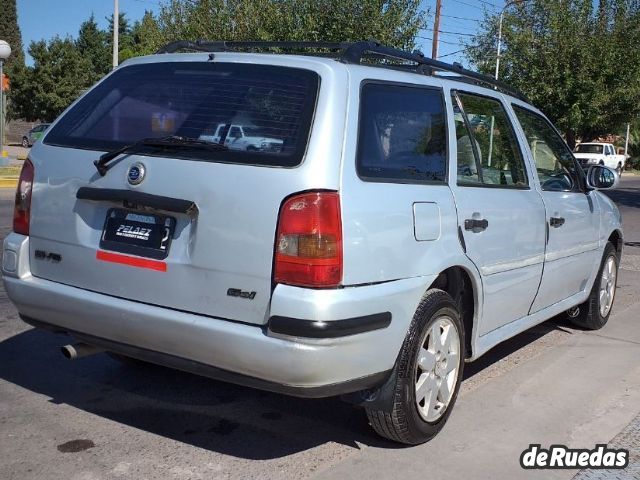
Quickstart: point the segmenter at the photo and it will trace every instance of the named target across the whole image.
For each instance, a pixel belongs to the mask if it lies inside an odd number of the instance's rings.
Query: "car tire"
[[[29,148],[29,142],[27,138],[25,137],[23,137],[22,142],[22,147],[27,148]]]
[[[616,250],[612,243],[608,242],[605,248],[600,267],[589,296],[585,302],[567,311],[567,316],[570,322],[579,327],[591,330],[597,330],[603,327],[607,323],[613,306],[617,281],[619,262],[619,258]]]
[[[451,296],[442,290],[432,289],[425,294],[416,311],[396,362],[394,373],[393,403],[391,410],[382,410],[366,407],[366,414],[373,429],[381,436],[396,442],[413,445],[423,443],[434,437],[444,426],[456,401],[463,373],[465,353],[464,329],[457,306]]]
[[[621,176],[623,171],[623,169],[621,163],[619,163],[616,169],[617,172],[619,176]]]

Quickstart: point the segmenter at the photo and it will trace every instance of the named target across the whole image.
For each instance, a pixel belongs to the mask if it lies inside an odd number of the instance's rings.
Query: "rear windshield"
[[[110,151],[146,138],[160,138],[174,135],[225,145],[228,150],[179,149],[157,153],[165,156],[235,163],[281,166],[294,166],[300,164],[305,151],[316,101],[319,79],[315,72],[291,68],[248,64],[177,62],[143,64],[121,68],[88,93],[49,131],[44,143],[51,145],[102,151]],[[143,154],[154,154],[158,151],[151,148]]]
[[[581,144],[576,147],[575,152],[578,153],[603,154],[603,147],[602,145],[590,144]]]

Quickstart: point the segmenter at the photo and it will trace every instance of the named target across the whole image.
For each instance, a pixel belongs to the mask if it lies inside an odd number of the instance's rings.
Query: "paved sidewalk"
[[[579,472],[572,480],[636,480],[640,479],[640,413],[629,425],[608,444],[609,447],[620,449],[627,449],[630,453],[629,466],[623,470],[594,470],[586,469]]]
[[[461,397],[447,425],[435,439],[424,445],[409,448],[369,447],[339,464],[324,470],[318,477],[329,479],[401,478],[407,480],[431,477],[439,480],[468,478],[479,479],[523,479],[568,480],[578,473],[579,469],[523,470],[519,465],[520,454],[531,444],[540,444],[546,448],[554,444],[566,445],[571,448],[593,448],[596,444],[609,442],[612,438],[623,439],[626,431],[616,437],[640,412],[640,303],[614,313],[604,329],[594,332],[571,330],[569,339],[492,381]],[[629,479],[619,471],[609,478]],[[637,454],[637,436],[634,445]]]

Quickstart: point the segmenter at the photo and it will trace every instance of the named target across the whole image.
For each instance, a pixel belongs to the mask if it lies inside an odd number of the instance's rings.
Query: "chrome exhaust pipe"
[[[70,360],[74,360],[95,354],[103,351],[103,349],[90,344],[80,343],[76,343],[61,347],[61,351],[65,358]]]

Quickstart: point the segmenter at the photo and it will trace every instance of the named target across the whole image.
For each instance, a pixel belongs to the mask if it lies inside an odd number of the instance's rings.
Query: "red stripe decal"
[[[164,262],[119,254],[98,250],[96,253],[96,259],[103,261],[121,264],[141,268],[145,268],[158,271],[165,272],[167,271],[167,264]]]

